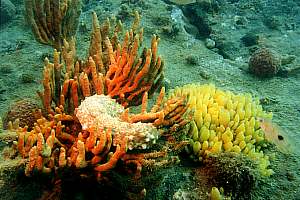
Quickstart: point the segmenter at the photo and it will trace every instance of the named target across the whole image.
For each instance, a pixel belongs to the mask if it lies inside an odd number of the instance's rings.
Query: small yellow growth
[[[206,126],[202,126],[202,128],[200,130],[200,140],[201,142],[206,141],[208,140],[210,136],[210,132]]]
[[[219,142],[214,143],[211,149],[211,152],[214,153],[220,153],[222,150],[222,141],[217,141]]]
[[[196,124],[195,121],[192,121],[191,123],[190,132],[194,141],[197,141],[199,137],[198,129]]]
[[[260,151],[261,147],[260,144],[264,139],[264,135],[260,127],[259,118],[272,118],[272,114],[264,112],[261,105],[259,104],[259,100],[254,98],[249,94],[235,94],[229,91],[224,91],[217,88],[211,84],[200,85],[194,84],[190,84],[179,88],[174,89],[170,96],[182,95],[189,97],[189,105],[194,111],[194,121],[191,123],[190,134],[192,141],[191,149],[195,156],[199,157],[199,160],[211,153],[230,152],[242,153],[249,156],[251,158],[258,161],[261,174],[267,176],[271,175],[274,172],[268,168],[270,164],[269,158]]]
[[[218,188],[216,187],[212,187],[210,194],[210,200],[222,200],[223,198],[223,197],[220,192]]]
[[[199,141],[195,141],[197,142],[194,142],[193,147],[193,151],[195,155],[197,155],[201,148],[201,143]]]
[[[223,147],[224,147],[225,152],[231,152],[233,147],[233,143],[232,142],[228,142],[226,143],[225,143]]]

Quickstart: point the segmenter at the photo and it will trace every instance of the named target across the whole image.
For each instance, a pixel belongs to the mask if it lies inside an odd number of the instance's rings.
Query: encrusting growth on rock
[[[9,111],[8,112],[4,114],[3,121],[3,128],[5,129],[9,129],[9,122],[13,122],[18,119],[19,121],[20,126],[28,126],[29,129],[31,129],[36,121],[38,119],[43,115],[40,111],[41,108],[37,103],[30,99],[23,99],[12,103],[9,107]]]

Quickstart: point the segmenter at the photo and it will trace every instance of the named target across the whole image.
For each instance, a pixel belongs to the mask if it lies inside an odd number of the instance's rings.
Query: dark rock
[[[230,152],[231,153],[223,153],[216,155],[211,155],[207,158],[204,161],[208,177],[210,177],[210,182],[214,183],[218,187],[223,187],[226,195],[231,195],[232,199],[247,199],[250,195],[251,191],[255,190],[257,188],[259,176],[260,176],[257,169],[256,163],[251,160],[247,157],[243,155]]]
[[[199,7],[188,6],[183,9],[184,16],[190,21],[188,22],[197,27],[199,33],[198,37],[202,38],[206,38],[210,35],[212,30],[209,22],[207,13],[206,12],[204,8]]]
[[[236,43],[233,42],[228,40],[219,39],[219,41],[217,37],[216,43],[216,47],[219,51],[217,52],[224,57],[222,58],[229,59],[233,60],[235,55],[237,55],[237,53],[239,50]]]
[[[195,55],[188,55],[185,59],[188,65],[198,65],[199,63],[199,58]]]
[[[34,76],[31,74],[27,73],[23,73],[20,75],[20,79],[22,83],[33,83],[35,80]]]
[[[161,29],[163,34],[164,34],[169,37],[172,38],[178,35],[180,31],[180,25],[178,24],[173,23],[173,24],[167,26],[163,26]]]
[[[250,32],[246,33],[241,39],[242,43],[247,47],[255,45],[257,45],[259,40],[259,36],[257,34]]]
[[[4,114],[3,121],[3,128],[6,129],[8,128],[9,121],[13,122],[17,119],[21,120],[20,121],[19,123],[20,127],[23,127],[28,126],[30,130],[31,129],[38,118],[39,119],[41,116],[40,107],[35,101],[28,99],[23,99],[12,103],[9,107],[8,111]]]
[[[270,17],[265,17],[263,21],[264,25],[269,28],[269,29],[278,30],[281,25],[281,23],[278,17],[274,16],[268,16]]]
[[[10,74],[13,70],[13,66],[9,64],[5,64],[7,65],[0,66],[0,74]]]
[[[3,24],[7,23],[8,22],[13,19],[16,13],[16,8],[13,3],[9,0],[0,0],[0,25]]]
[[[235,18],[235,23],[237,26],[241,26],[245,27],[246,26],[248,22],[246,18],[247,17],[239,16],[235,16],[234,20]]]

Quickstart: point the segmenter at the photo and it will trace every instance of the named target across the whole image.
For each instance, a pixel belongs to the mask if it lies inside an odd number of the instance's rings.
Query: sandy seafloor
[[[245,6],[244,14],[249,20],[247,26],[240,29],[234,27],[234,17],[238,14],[227,15],[230,10],[237,10],[236,5],[227,4],[229,11],[211,15],[215,22],[211,27],[217,32],[221,32],[224,37],[233,42],[239,48],[232,52],[230,59],[225,59],[213,50],[207,49],[202,39],[196,39],[193,35],[186,32],[183,28],[185,22],[178,19],[172,19],[171,15],[177,8],[164,2],[151,0],[147,1],[132,1],[137,3],[128,4],[118,0],[97,1],[90,5],[97,13],[100,20],[113,14],[125,17],[125,22],[129,22],[124,13],[129,12],[135,8],[142,14],[142,25],[145,29],[144,42],[148,47],[153,32],[162,37],[159,46],[159,53],[165,61],[165,75],[169,89],[189,83],[214,83],[217,87],[239,93],[249,93],[261,99],[268,99],[269,103],[263,105],[265,110],[273,112],[273,120],[290,136],[294,151],[291,155],[278,154],[275,160],[271,162],[271,167],[276,173],[262,182],[253,193],[252,199],[300,199],[300,72],[291,73],[286,77],[277,76],[265,79],[258,78],[248,73],[247,68],[249,57],[248,48],[241,44],[240,37],[246,32],[257,28],[261,38],[258,45],[268,47],[282,55],[293,55],[297,58],[286,67],[293,68],[300,67],[300,30],[299,23],[294,30],[286,30],[283,25],[278,30],[270,30],[263,26],[258,15],[252,18],[246,15],[249,8]],[[17,7],[18,13],[13,21],[0,27],[0,51],[1,63],[0,68],[7,67],[11,69],[8,73],[0,73],[0,114],[3,115],[7,110],[11,102],[27,97],[38,100],[36,90],[41,90],[40,80],[43,68],[43,56],[51,54],[51,48],[35,41],[30,29],[25,23],[22,13],[22,4],[18,3]],[[192,197],[186,199],[206,199],[207,195],[201,187],[206,185],[197,179],[192,185],[185,179],[191,176],[191,172],[180,165],[160,172],[166,172],[163,183],[157,186],[160,190],[156,189],[148,199],[172,199],[174,193],[180,189],[192,192],[198,190],[202,192],[204,196]],[[33,199],[37,198],[32,191],[17,189],[17,184],[13,187],[3,187],[5,191],[0,189],[1,199],[18,199],[19,193],[29,192],[25,199]],[[83,33],[77,32],[77,51],[81,56],[85,54],[89,40],[89,32]],[[178,22],[179,33],[171,36],[165,32],[164,27]],[[81,17],[88,25],[90,30],[90,15],[88,10],[83,12]],[[31,75],[33,80],[28,83],[24,83],[21,78],[24,74]],[[295,20],[295,23],[300,21],[299,16],[293,16],[285,20],[286,15],[282,15],[283,21]],[[193,64],[187,62],[191,57],[197,61]],[[1,167],[5,166],[2,162]],[[173,177],[176,182],[172,181]]]

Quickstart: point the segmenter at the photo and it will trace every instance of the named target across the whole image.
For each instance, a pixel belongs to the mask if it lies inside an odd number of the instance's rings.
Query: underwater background
[[[68,3],[66,19],[60,26],[61,32],[45,40],[41,29],[45,28],[41,22],[37,23],[38,29],[32,28],[32,20],[44,15],[33,5],[50,1],[43,0],[0,0],[0,55],[2,61],[0,67],[0,114],[3,124],[0,133],[0,199],[183,199],[300,199],[300,13],[300,1],[294,0],[169,0],[82,0],[60,1],[62,7]],[[149,159],[155,163],[149,167],[144,163],[141,173],[138,177],[128,172],[136,171],[122,165],[125,158],[119,160],[115,168],[105,172],[100,179],[90,174],[93,170],[89,169],[73,173],[72,170],[63,173],[59,171],[53,174],[35,172],[29,176],[23,173],[30,159],[15,148],[16,140],[20,144],[20,133],[9,128],[9,122],[26,115],[23,126],[29,124],[30,119],[34,118],[33,109],[43,108],[47,110],[45,100],[41,101],[37,91],[45,91],[45,57],[52,63],[55,58],[53,48],[63,51],[62,37],[68,39],[74,36],[76,40],[76,56],[84,60],[93,51],[89,46],[93,42],[92,11],[96,13],[101,24],[108,18],[114,17],[122,22],[124,27],[119,36],[122,42],[126,30],[130,29],[136,17],[135,12],[140,14],[140,27],[143,27],[143,40],[139,46],[150,48],[153,43],[153,34],[159,37],[157,53],[163,61],[162,72],[157,73],[153,85],[164,86],[166,91],[166,97],[172,98],[177,95],[186,97],[187,103],[178,107],[190,107],[178,115],[186,116],[190,110],[190,116],[180,122],[186,121],[179,132],[180,138],[163,136],[164,141],[157,140],[157,144],[149,147],[147,152],[139,149],[133,152],[142,155],[162,151],[168,147],[167,164]],[[139,113],[140,107],[134,107],[141,104],[144,99],[142,95],[136,97],[134,102],[129,102],[120,95],[114,98],[125,107],[129,104],[134,113]],[[217,119],[202,113],[199,119],[200,102],[217,110]],[[149,102],[153,106],[160,90],[154,87],[147,92],[153,97]],[[225,108],[233,112],[225,111],[221,105],[225,101],[236,102],[235,106],[226,104]],[[59,18],[53,5],[52,23]],[[242,118],[237,107],[240,102],[244,103]],[[252,110],[247,119],[247,102],[251,104]],[[235,125],[235,114],[240,116],[239,124]],[[204,100],[206,94],[211,97],[211,104]],[[243,132],[242,139],[238,139],[238,132],[229,128]],[[147,57],[146,53],[141,56],[143,66]],[[253,122],[253,131],[246,129]],[[211,124],[223,125],[224,130]],[[154,128],[166,130],[163,125]],[[228,142],[237,148],[227,147]],[[253,148],[254,154],[247,153]]]

